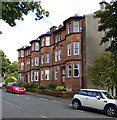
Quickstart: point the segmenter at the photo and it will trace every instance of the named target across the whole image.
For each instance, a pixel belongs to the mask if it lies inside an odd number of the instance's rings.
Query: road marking
[[[23,108],[16,105],[6,101],[3,100],[1,101],[12,106],[16,107],[20,109],[21,109]]]
[[[44,118],[48,118],[46,116],[40,115],[40,117]]]

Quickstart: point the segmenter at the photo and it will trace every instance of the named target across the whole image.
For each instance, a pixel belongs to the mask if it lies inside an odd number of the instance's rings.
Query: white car
[[[78,93],[74,95],[72,102],[72,105],[74,109],[78,109],[84,107],[88,107],[100,110],[104,110],[107,114],[108,115],[112,117],[117,116],[117,99],[113,99],[115,98],[108,92],[104,90],[88,89],[80,89]]]

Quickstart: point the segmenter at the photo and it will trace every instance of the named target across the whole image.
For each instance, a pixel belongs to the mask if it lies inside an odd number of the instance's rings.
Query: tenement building
[[[67,90],[77,90],[81,88],[92,88],[93,86],[90,80],[86,79],[86,66],[92,64],[92,62],[93,58],[99,55],[103,52],[104,52],[106,46],[104,45],[100,46],[100,41],[103,34],[103,33],[97,31],[98,25],[98,19],[95,19],[91,13],[90,15],[80,16],[77,15],[70,17],[63,22],[63,24],[58,27],[54,26],[50,28],[50,29],[47,33],[40,35],[37,39],[33,40],[30,42],[30,46],[23,46],[22,48],[18,49],[18,79],[27,83],[31,82],[35,82],[37,84],[41,86],[47,86],[51,83],[55,84],[57,86],[61,85],[66,87]],[[105,3],[106,2],[102,2],[101,5]]]

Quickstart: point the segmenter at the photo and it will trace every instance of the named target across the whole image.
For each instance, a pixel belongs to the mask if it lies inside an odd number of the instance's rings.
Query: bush
[[[65,90],[64,86],[57,86],[56,89],[56,91],[65,91],[66,89]]]
[[[50,83],[49,86],[49,88],[55,88],[55,85],[52,83]]]
[[[9,82],[14,82],[16,81],[12,78],[10,77],[6,79],[5,82],[6,86],[8,83]]]
[[[41,85],[39,89],[46,89],[46,87],[42,86]]]

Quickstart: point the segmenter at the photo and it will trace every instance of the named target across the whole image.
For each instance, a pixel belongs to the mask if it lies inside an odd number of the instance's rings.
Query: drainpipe
[[[85,17],[83,15],[82,20],[82,27],[81,40],[81,58],[82,70],[82,75],[81,79],[82,83],[82,88],[84,88],[84,59],[83,61],[84,57],[83,54],[84,56],[84,51],[83,40],[84,42],[83,37],[84,32],[83,25],[83,20]]]

